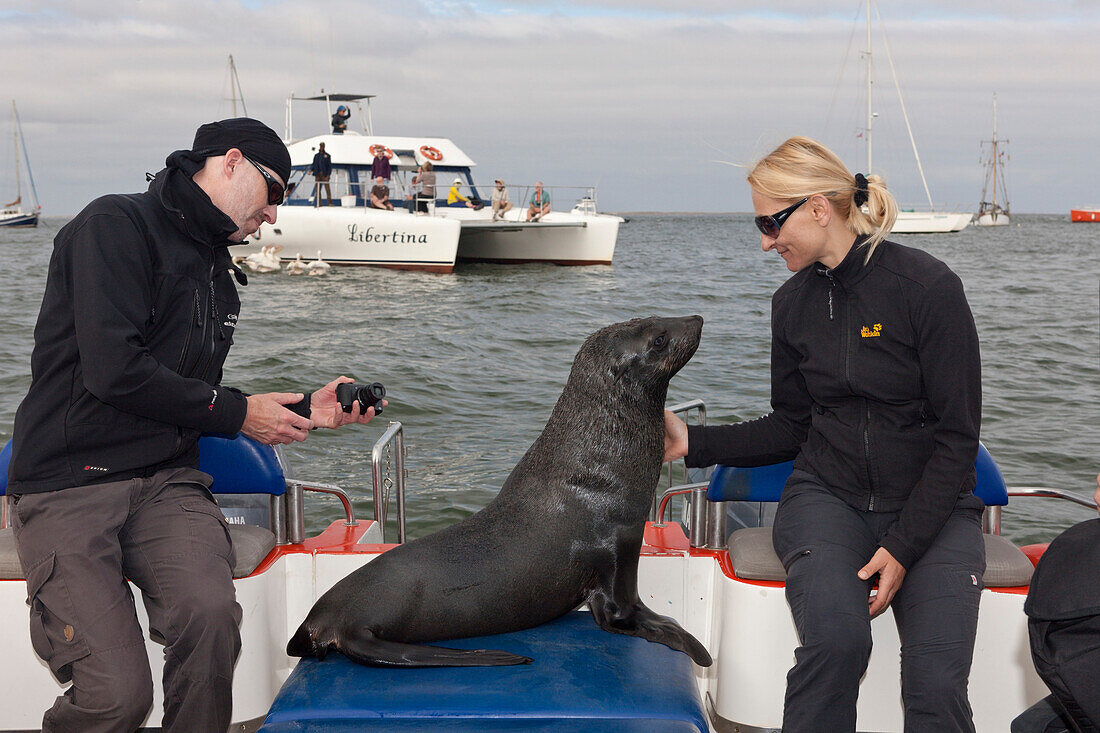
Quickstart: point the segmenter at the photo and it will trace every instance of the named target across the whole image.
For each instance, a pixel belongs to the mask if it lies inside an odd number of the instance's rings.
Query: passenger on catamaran
[[[416,194],[416,212],[428,213],[429,209],[429,203],[435,200],[435,195],[436,174],[430,161],[425,161],[420,167],[417,174],[412,180],[414,186],[419,186],[419,190]]]
[[[385,185],[383,178],[380,176],[375,179],[375,184],[372,188],[370,194],[370,207],[376,209],[393,210],[394,206],[389,200],[389,187]]]
[[[323,188],[326,194],[327,205],[332,205],[331,189],[329,184],[332,168],[331,156],[325,150],[325,145],[322,141],[318,146],[318,150],[313,159],[310,174],[314,176],[315,181],[314,196],[314,207],[320,206],[320,189]]]
[[[981,501],[973,496],[981,410],[980,360],[976,327],[959,278],[945,264],[923,252],[884,240],[897,216],[897,204],[879,176],[852,175],[836,155],[816,141],[800,137],[789,139],[755,165],[748,177],[763,251],[777,251],[793,274],[772,297],[771,412],[759,419],[725,426],[689,426],[666,412],[666,459],[686,456],[687,465],[757,466],[794,459],[794,471],[784,489],[773,527],[773,545],[787,571],[786,592],[800,641],[787,681],[782,729],[787,733],[855,730],[857,692],[871,652],[871,619],[891,606],[901,639],[901,679],[906,731],[974,731],[967,687],[973,653],[985,556],[980,524]]]
[[[540,181],[536,183],[535,190],[530,197],[529,208],[526,215],[526,221],[539,221],[544,216],[549,213],[551,204],[549,193],[543,190],[543,183]]]
[[[387,157],[387,149],[381,145],[377,145],[373,147],[374,157],[372,163],[371,175],[372,179],[382,178],[387,182],[392,178],[392,169],[389,157]]]
[[[459,189],[463,184],[462,178],[455,178],[448,192],[447,202],[448,206],[457,206],[460,202],[468,208],[480,208],[460,193]]]
[[[501,219],[505,213],[511,209],[513,205],[509,198],[508,191],[503,181],[499,178],[495,180],[495,188],[491,194],[492,218],[493,221]]]
[[[292,163],[279,135],[255,119],[239,118],[200,126],[191,150],[175,151],[144,194],[104,196],[92,202],[57,234],[35,335],[30,390],[16,413],[8,484],[17,552],[28,585],[32,645],[59,681],[73,684],[43,716],[43,731],[135,731],[150,711],[154,692],[146,648],[126,579],[140,587],[152,630],[165,644],[163,729],[172,732],[226,731],[231,721],[231,682],[240,644],[238,625],[242,616],[232,581],[233,550],[223,516],[210,493],[211,477],[197,470],[199,433],[245,434],[268,445],[305,440],[311,428],[369,422],[374,411],[342,413],[334,391],[340,377],[310,395],[279,393],[248,395],[219,384],[240,305],[233,275],[244,285],[245,277],[231,262],[228,245],[245,240],[264,221],[274,225]]]
[[[333,134],[343,134],[346,130],[347,126],[347,122],[351,114],[349,109],[344,105],[340,105],[332,116],[331,121]]]

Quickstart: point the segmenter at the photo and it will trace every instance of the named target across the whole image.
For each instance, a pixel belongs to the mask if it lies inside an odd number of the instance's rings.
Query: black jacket
[[[901,513],[881,544],[908,569],[932,543],[955,506],[982,506],[972,493],[981,414],[980,356],[974,321],[960,280],[946,265],[926,253],[884,240],[866,265],[860,238],[842,263],[830,271],[818,263],[793,275],[772,297],[772,413],[756,420],[726,426],[689,428],[688,465],[756,466],[795,459],[795,467],[814,474],[836,495],[857,509]]]
[[[201,432],[233,434],[240,430],[247,407],[242,393],[219,386],[223,363],[232,342],[240,304],[231,272],[228,238],[237,227],[190,178],[196,168],[183,160],[184,169],[172,166],[160,172],[144,194],[105,196],[91,203],[56,235],[31,358],[32,384],[16,415],[9,478],[10,493],[32,493],[151,475],[162,468],[198,465],[197,440]]]

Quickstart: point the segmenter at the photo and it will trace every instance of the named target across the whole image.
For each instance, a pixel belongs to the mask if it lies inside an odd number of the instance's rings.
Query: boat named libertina
[[[659,644],[599,630],[589,615],[575,613],[541,626],[512,634],[439,642],[440,646],[505,650],[535,659],[530,666],[414,670],[362,667],[333,652],[323,661],[287,657],[286,642],[320,596],[349,573],[397,545],[387,542],[387,527],[405,542],[404,426],[393,422],[372,449],[374,520],[356,520],[349,496],[338,486],[291,478],[282,450],[241,437],[205,436],[200,440],[200,468],[209,474],[234,542],[236,597],[243,610],[242,648],[233,679],[233,730],[287,731],[446,730],[697,731],[777,731],[781,724],[786,675],[799,642],[784,593],[785,574],[762,518],[771,516],[792,464],[746,469],[718,467],[687,476],[692,483],[671,487],[655,497],[655,511],[645,528],[638,569],[638,594],[647,606],[671,617],[704,644],[715,663],[709,668],[696,667],[687,656]],[[1096,511],[1084,498],[1050,489],[1009,488],[984,446],[978,454],[976,494],[986,503],[983,525],[988,561],[983,586],[969,694],[977,731],[1007,731],[1015,717],[1049,693],[1032,666],[1024,604],[1032,572],[1046,545],[1016,546],[1000,535],[1001,507],[1025,494],[1068,499]],[[64,690],[34,653],[28,632],[31,611],[9,524],[10,508],[4,493],[11,442],[0,453],[0,629],[0,685],[7,701],[0,708],[0,731],[37,729],[43,713]],[[897,631],[889,609],[872,623],[873,651],[859,689],[858,730],[903,730]],[[315,537],[304,534],[304,494],[316,491],[341,498],[344,514]],[[697,424],[705,422],[705,404],[697,400],[668,408]],[[164,647],[150,640],[146,643],[154,679],[162,678]],[[164,698],[158,683],[147,726],[159,723]],[[397,516],[387,521],[390,486],[396,493]],[[138,620],[149,631],[144,605],[137,603]],[[678,522],[670,515],[669,506],[682,500]]]
[[[1009,141],[1005,139],[998,139],[997,132],[996,93],[993,97],[993,131],[991,140],[982,142],[983,147],[990,145],[989,156],[984,159],[985,171],[985,178],[979,210],[975,217],[974,223],[979,226],[1004,226],[1010,224],[1010,214],[1005,179],[1005,170],[1006,154],[1003,148]],[[1000,193],[1000,202],[997,201]]]
[[[38,202],[37,195],[15,103],[13,99],[12,104],[12,119],[14,150],[14,169],[16,185],[16,197],[14,201],[0,206],[0,226],[28,228],[37,226],[41,208]],[[22,165],[26,164],[26,173],[29,184],[33,203],[33,207],[25,208],[22,203]],[[22,159],[23,163],[20,162],[20,149],[23,154]]]
[[[552,210],[538,221],[526,222],[527,202],[534,190],[534,185],[508,185],[512,209],[495,219],[489,200],[493,186],[476,182],[472,171],[476,165],[451,139],[435,137],[403,137],[373,134],[370,110],[371,95],[328,93],[306,98],[289,97],[286,104],[286,143],[291,156],[290,193],[273,226],[264,225],[249,243],[233,248],[235,255],[248,255],[266,244],[281,246],[282,258],[292,260],[301,252],[307,262],[317,250],[331,264],[354,264],[451,273],[456,261],[515,263],[543,262],[564,265],[611,265],[621,218],[597,212],[594,187],[545,187],[555,205],[568,198],[570,190],[582,192],[570,210]],[[298,101],[324,102],[329,120],[337,104],[336,117],[345,121],[350,115],[349,105],[358,106],[362,132],[344,129],[296,140],[293,136],[293,103]],[[372,165],[378,152],[388,159],[391,178],[385,182],[392,210],[371,207]],[[322,143],[333,164],[327,187],[312,175],[312,162]],[[432,192],[413,182],[422,164],[431,163],[437,181]],[[458,197],[448,196],[453,187]]]

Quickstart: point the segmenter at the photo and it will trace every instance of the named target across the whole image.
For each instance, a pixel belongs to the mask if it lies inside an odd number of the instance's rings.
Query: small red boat
[[[1092,208],[1071,209],[1070,213],[1072,222],[1100,222],[1100,207],[1090,207]]]

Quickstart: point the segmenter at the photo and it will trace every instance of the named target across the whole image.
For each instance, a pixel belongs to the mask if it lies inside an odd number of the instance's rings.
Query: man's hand
[[[374,407],[369,407],[365,413],[361,413],[358,401],[353,403],[351,412],[345,413],[336,398],[336,386],[341,383],[353,382],[354,380],[345,376],[340,376],[311,395],[311,416],[313,424],[317,427],[330,428],[334,429],[349,423],[367,424],[375,415]],[[383,406],[387,406],[389,401],[383,400]]]
[[[297,403],[303,399],[303,394],[283,393],[266,393],[247,397],[247,412],[240,432],[262,443],[273,445],[285,444],[304,440],[313,426],[313,422],[287,409],[284,405]]]
[[[879,574],[878,588],[877,595],[870,596],[868,601],[870,618],[874,618],[886,610],[896,593],[900,588],[907,570],[884,548],[880,547],[866,565],[858,571],[858,577],[862,580],[869,580],[875,573]]]
[[[688,453],[688,433],[686,424],[672,412],[664,410],[665,426],[664,453],[663,461],[665,463],[682,458]]]

